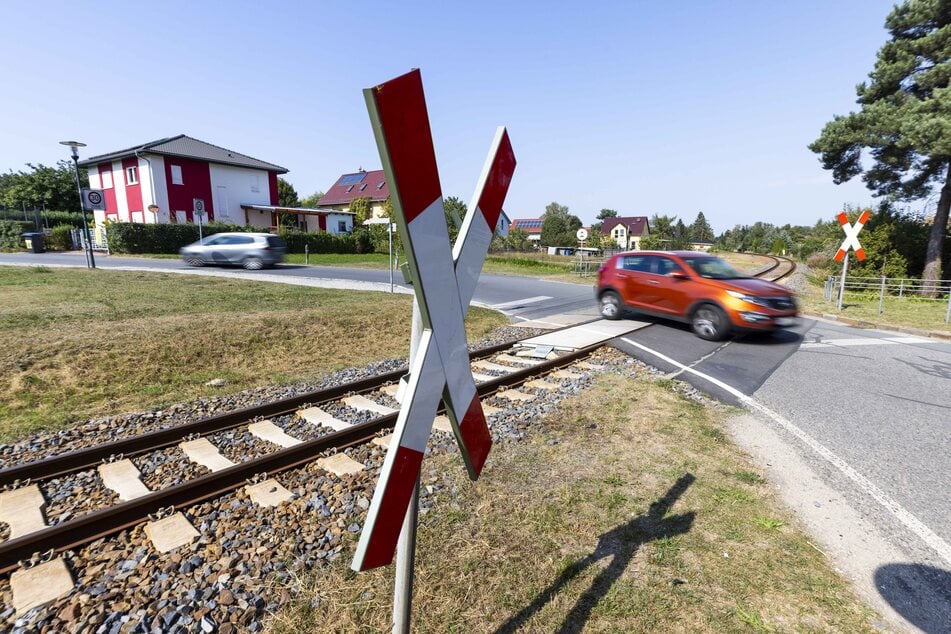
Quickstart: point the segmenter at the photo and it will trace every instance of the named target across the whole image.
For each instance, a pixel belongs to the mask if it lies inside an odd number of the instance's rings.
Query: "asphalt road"
[[[901,553],[892,563],[853,573],[866,579],[899,614],[925,632],[951,631],[951,453],[948,441],[951,418],[951,343],[846,327],[830,322],[803,319],[796,328],[770,336],[742,336],[723,343],[706,342],[694,336],[687,326],[661,320],[647,320],[653,324],[613,343],[620,349],[685,381],[725,402],[744,407],[783,438],[782,451],[795,451],[812,476],[847,502],[851,511],[881,537],[891,553]],[[597,316],[592,286],[553,282],[511,276],[482,274],[473,302],[501,310],[515,320],[536,319],[563,312]],[[345,280],[355,285],[367,284],[379,290],[389,289],[389,271],[332,267],[283,265],[267,271],[191,269],[179,261],[99,256],[97,266],[201,273],[309,281]],[[0,263],[60,266],[84,266],[82,254],[17,254],[0,254]],[[396,272],[396,290],[411,292]],[[788,478],[807,480],[806,475],[792,473]],[[863,547],[852,538],[851,548]]]

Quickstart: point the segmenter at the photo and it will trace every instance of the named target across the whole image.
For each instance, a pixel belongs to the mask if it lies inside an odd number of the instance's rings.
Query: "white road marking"
[[[805,342],[800,345],[801,349],[836,347],[847,347],[869,345],[921,344],[932,343],[938,342],[916,337],[895,337],[869,338],[857,338],[831,339],[813,342]]]
[[[951,564],[951,546],[916,517],[872,482],[858,472],[845,461],[793,423],[754,399],[720,380],[684,365],[659,352],[626,338],[621,339],[627,343],[705,380],[727,391],[751,409],[764,414],[799,439],[814,451],[838,469],[921,539],[949,564]]]
[[[537,296],[504,303],[491,305],[491,308],[498,310],[505,310],[511,308],[520,307],[529,304],[540,302],[549,299],[553,298],[549,296]]]

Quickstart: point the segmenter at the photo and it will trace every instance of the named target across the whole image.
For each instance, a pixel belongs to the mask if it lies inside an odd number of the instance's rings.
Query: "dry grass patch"
[[[600,377],[594,388],[563,404],[559,412],[540,422],[540,432],[528,443],[496,447],[477,487],[467,484],[456,456],[429,458],[424,468],[424,484],[445,470],[455,475],[458,488],[421,519],[417,554],[414,632],[540,632],[567,631],[616,632],[873,631],[867,611],[776,502],[764,479],[720,430],[720,413],[686,400],[664,386],[646,380],[612,375]],[[310,578],[298,601],[276,616],[270,627],[275,632],[319,631],[373,632],[389,630],[392,569],[354,575],[340,559]]]
[[[86,418],[142,409],[252,387],[310,380],[335,370],[407,355],[412,298],[405,295],[323,289],[206,277],[132,272],[1,268],[0,273],[0,335],[3,339],[0,355],[0,438],[8,439],[38,428],[51,429]],[[473,308],[466,324],[471,338],[477,339],[505,322],[503,315]],[[226,388],[211,388],[203,385],[213,377],[227,380]]]

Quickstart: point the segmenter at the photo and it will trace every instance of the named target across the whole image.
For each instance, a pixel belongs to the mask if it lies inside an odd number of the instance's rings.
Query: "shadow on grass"
[[[695,516],[694,512],[668,517],[664,517],[678,499],[694,481],[695,477],[688,473],[678,479],[663,497],[652,503],[647,514],[638,516],[601,535],[594,551],[569,567],[550,585],[539,593],[531,603],[509,619],[496,630],[496,634],[513,633],[526,624],[528,620],[553,600],[566,585],[590,566],[607,557],[611,557],[611,563],[599,573],[566,616],[557,631],[564,633],[580,632],[588,620],[593,609],[621,576],[640,546],[655,540],[686,533],[691,529]]]

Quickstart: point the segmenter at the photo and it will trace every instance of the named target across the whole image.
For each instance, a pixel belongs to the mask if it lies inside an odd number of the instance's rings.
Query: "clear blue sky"
[[[469,200],[496,125],[508,127],[519,163],[505,208],[510,217],[536,217],[551,200],[566,205],[587,224],[605,206],[626,215],[675,214],[689,224],[701,210],[717,231],[758,221],[812,225],[818,218],[831,219],[844,203],[867,204],[873,199],[859,180],[837,187],[807,147],[833,115],[856,109],[854,86],[866,77],[887,34],[882,24],[893,3],[880,0],[823,0],[720,2],[519,3],[510,1],[458,3],[385,2],[343,3],[182,2],[8,3],[0,48],[6,96],[0,103],[0,170],[19,169],[27,162],[52,164],[69,153],[56,142],[72,138],[87,143],[83,156],[104,153],[181,132],[289,168],[286,177],[302,196],[328,189],[342,172],[381,167],[361,91],[417,66],[423,73],[444,193]]]

